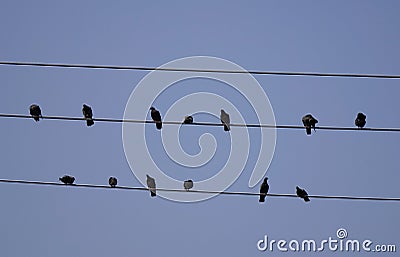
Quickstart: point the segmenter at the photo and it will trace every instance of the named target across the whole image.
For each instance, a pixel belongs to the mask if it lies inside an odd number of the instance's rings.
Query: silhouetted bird
[[[42,117],[41,110],[39,106],[35,104],[31,104],[29,110],[30,110],[30,114],[36,122],[40,120],[38,119]]]
[[[230,117],[228,113],[226,113],[222,108],[221,110],[220,119],[221,121],[224,125],[224,131],[229,131],[230,129]]]
[[[266,177],[261,185],[260,190],[260,195],[259,202],[265,202],[266,195],[268,192],[269,191],[268,178]]]
[[[161,128],[162,130],[162,121],[161,117],[160,112],[153,107],[150,108],[151,112],[151,117],[156,123],[156,128],[160,130]]]
[[[303,199],[304,199],[305,202],[309,202],[310,200],[306,191],[304,190],[306,189],[302,189],[297,186],[296,187],[296,192],[297,196]]]
[[[75,179],[73,176],[65,175],[63,177],[59,178],[60,181],[67,185],[72,185],[74,183]]]
[[[306,133],[307,135],[311,135],[311,128],[313,128],[315,132],[315,124],[318,123],[318,119],[317,121],[311,114],[306,114],[302,119],[303,124],[306,129]]]
[[[117,178],[113,177],[110,177],[109,180],[109,184],[111,187],[115,187],[117,184]]]
[[[359,128],[363,128],[366,124],[366,115],[363,114],[363,113],[359,113],[358,112],[357,117],[355,120],[355,125]]]
[[[191,180],[187,180],[185,181],[184,182],[184,188],[187,192],[188,191],[192,188],[193,188],[193,181]]]
[[[94,125],[93,117],[93,113],[91,107],[85,104],[83,104],[83,108],[82,110],[83,114],[86,119],[87,122],[87,126],[91,126]]]
[[[155,179],[149,176],[149,175],[145,175],[147,176],[147,185],[151,193],[151,196],[154,197],[156,196],[156,184]]]
[[[192,124],[193,122],[193,117],[191,116],[185,116],[184,122],[182,123],[187,124]]]

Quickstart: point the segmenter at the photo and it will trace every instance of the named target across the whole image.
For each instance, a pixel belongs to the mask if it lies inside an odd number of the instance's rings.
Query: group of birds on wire
[[[150,196],[154,198],[157,194],[156,180],[152,177],[146,174],[146,180],[147,186],[150,192]],[[268,177],[266,177],[260,187],[259,202],[262,203],[264,202],[269,190]],[[296,192],[297,196],[301,198],[306,202],[310,201],[308,194],[305,189],[299,188],[301,187],[296,186]],[[65,175],[58,180],[67,185],[73,185],[75,181],[75,177],[69,175]],[[193,188],[194,184],[193,180],[190,179],[183,182],[183,188],[188,192]],[[117,178],[111,176],[108,181],[110,187],[115,188],[118,182]]]
[[[312,129],[315,131],[315,126],[319,121],[310,114],[308,114],[302,117],[302,122],[306,130],[306,135],[311,135]],[[82,112],[88,126],[94,125],[92,108],[84,103],[83,105]],[[162,120],[160,112],[155,108],[151,106],[150,111],[151,117],[155,123],[157,129],[162,130]],[[260,189],[259,202],[265,202],[265,199],[269,190],[268,178],[266,177],[261,185]],[[224,127],[224,131],[230,131],[230,116],[221,108],[220,120]],[[29,109],[31,115],[36,122],[42,117],[40,106],[36,104],[32,104]],[[146,181],[152,197],[156,197],[156,184],[155,179],[148,175],[147,175]],[[363,128],[366,124],[366,115],[362,113],[358,113],[354,124],[359,128]],[[306,190],[296,186],[296,194],[306,202],[310,201]],[[58,179],[66,185],[72,185],[76,179],[73,176],[66,175]],[[186,180],[183,184],[184,189],[188,191],[193,187],[193,180]],[[113,177],[109,177],[109,185],[114,188],[117,184],[117,178]],[[186,124],[193,124],[193,116],[185,116],[183,123]]]
[[[316,130],[316,125],[319,121],[310,114],[306,114],[306,115],[302,117],[302,122],[306,130],[306,135],[311,135],[312,129]],[[156,108],[152,106],[150,109],[150,114],[152,119],[155,123],[157,129],[160,130],[162,129],[162,120],[160,112]],[[88,126],[94,125],[93,114],[92,108],[84,103],[83,105],[82,112]],[[220,111],[220,120],[224,128],[224,131],[230,131],[230,116],[222,108]],[[40,106],[36,104],[32,104],[29,109],[31,115],[35,121],[39,121],[42,116],[42,114]],[[364,128],[366,124],[366,115],[360,112],[357,116],[355,120],[355,125],[360,129]],[[184,117],[183,124],[192,124],[194,121],[193,116],[188,115]]]

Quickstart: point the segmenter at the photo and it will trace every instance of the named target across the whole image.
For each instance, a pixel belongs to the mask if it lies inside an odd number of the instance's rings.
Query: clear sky
[[[201,55],[227,59],[249,70],[301,71],[306,72],[400,74],[400,15],[400,2],[395,0],[377,1],[361,0],[343,1],[292,1],[165,1],[141,3],[130,1],[0,1],[0,60],[109,65],[158,66],[178,58]],[[370,240],[378,244],[396,244],[400,252],[399,227],[400,204],[396,202],[347,201],[313,199],[307,204],[296,198],[268,198],[264,204],[259,204],[257,197],[221,195],[198,203],[178,203],[157,197],[151,199],[148,192],[6,184],[0,185],[1,212],[0,241],[2,256],[149,256],[283,256],[287,253],[257,251],[257,241],[267,236],[273,240],[335,239],[338,228],[347,229],[349,239]],[[306,188],[309,194],[393,197],[400,197],[398,162],[399,134],[393,133],[318,131],[307,137],[304,130],[278,130],[275,153],[268,172],[271,193],[294,193],[296,185]],[[0,118],[1,146],[0,178],[52,181],[65,174],[75,175],[77,183],[106,184],[110,175],[117,177],[121,186],[141,186],[128,165],[123,148],[121,124],[96,122],[90,129],[82,122],[44,120],[36,123],[32,120]],[[80,116],[83,102],[92,106],[95,117],[122,118],[131,93],[148,72],[0,66],[0,113],[27,114],[30,103],[39,103],[44,115]],[[354,126],[355,115],[361,111],[367,114],[367,127],[400,127],[399,80],[266,76],[255,76],[271,102],[277,124],[301,125],[301,116],[310,112],[318,119],[321,126]],[[227,135],[221,128],[197,127],[182,128],[180,137],[184,150],[193,155],[200,151],[198,140],[203,133],[213,133],[218,145],[214,158],[204,166],[194,169],[177,165],[163,151],[159,132],[151,124],[145,126],[150,151],[158,160],[157,165],[167,174],[177,179],[203,180],[213,175],[226,161],[229,154]],[[254,114],[235,92],[222,83],[204,79],[192,79],[175,85],[157,97],[155,104],[162,114],[175,101],[187,94],[208,91],[232,100],[244,116],[252,120]],[[256,161],[250,154],[249,161],[240,177],[228,190],[258,192],[259,186],[248,188],[248,182]],[[251,132],[253,155],[260,146],[257,132]],[[198,115],[197,120],[214,122],[219,120],[209,115]],[[326,250],[317,256],[349,255]],[[298,252],[294,256],[309,256],[308,252]],[[376,257],[397,255],[375,253]]]

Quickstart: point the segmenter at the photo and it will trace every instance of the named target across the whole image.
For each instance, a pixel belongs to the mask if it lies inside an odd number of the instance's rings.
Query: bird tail
[[[156,128],[160,130],[162,129],[162,123],[160,122],[156,122]]]
[[[310,200],[308,196],[305,196],[304,199],[305,202],[309,202]]]
[[[224,131],[230,131],[230,128],[226,125],[224,123]]]
[[[155,197],[156,195],[156,191],[151,191],[151,197]]]
[[[94,123],[93,119],[87,119],[87,126],[91,126],[95,124]]]
[[[307,135],[311,135],[311,128],[312,127],[308,126],[306,128],[306,133]]]
[[[266,196],[264,195],[260,195],[259,202],[265,202],[265,200]]]
[[[36,122],[38,122],[40,118],[40,116],[35,116],[33,117]]]

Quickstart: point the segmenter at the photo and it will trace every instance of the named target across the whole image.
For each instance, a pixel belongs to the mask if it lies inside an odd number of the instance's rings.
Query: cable
[[[394,132],[400,132],[400,128],[367,128],[345,127],[323,126],[319,127],[315,127],[319,130],[354,131]],[[234,124],[230,124],[231,127],[237,127],[260,128],[265,128],[288,129],[305,129],[304,126],[286,125],[279,125],[257,124]],[[145,124],[156,123],[155,121],[149,120],[137,120],[123,119],[101,118],[93,118],[93,120],[99,122],[122,123],[132,123]],[[183,124],[183,121],[162,121],[163,124],[171,125],[204,126],[224,126],[220,123],[194,122],[190,124]],[[42,119],[57,120],[82,121],[86,121],[86,119],[82,117],[53,116],[43,116]],[[11,114],[0,113],[0,117],[13,118],[32,119],[32,116],[29,115]]]
[[[147,191],[150,189],[143,187],[137,187],[117,186],[113,188],[109,186],[105,185],[83,184],[79,184],[67,185],[59,183],[54,182],[34,181],[20,180],[0,179],[0,183],[28,184],[53,186],[90,188],[94,188],[116,190],[130,190],[143,191]],[[187,191],[183,189],[174,189],[156,188],[156,190],[161,191],[171,192],[192,193],[215,194],[231,195],[248,196],[260,196],[260,193],[247,192],[217,191],[195,190],[191,190]],[[378,201],[400,201],[400,198],[374,197],[343,196],[314,195],[309,195],[309,198],[322,199],[350,200],[355,200]],[[294,198],[298,198],[298,196],[293,194],[276,194],[268,193],[267,196],[272,197]]]
[[[70,68],[93,69],[121,70],[128,70],[151,71],[181,72],[190,72],[213,73],[243,74],[262,75],[292,76],[300,76],[323,77],[336,77],[359,78],[393,79],[400,79],[400,75],[374,74],[366,74],[344,73],[327,73],[305,72],[296,72],[274,71],[260,71],[252,70],[248,71],[234,70],[223,70],[201,69],[179,68],[159,68],[155,67],[133,66],[123,66],[101,65],[79,64],[51,63],[29,62],[22,62],[0,61],[0,65],[17,66],[26,66],[47,67]]]

